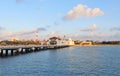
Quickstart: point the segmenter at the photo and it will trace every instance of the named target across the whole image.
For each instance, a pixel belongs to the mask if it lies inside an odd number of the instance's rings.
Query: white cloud
[[[35,34],[38,30],[38,32],[45,31],[46,31],[46,28],[39,28],[32,30],[28,30],[17,32],[11,32],[5,33],[1,33],[0,38],[0,40],[10,40],[10,39],[15,37],[16,39],[16,37],[20,39],[26,39],[27,40],[32,38],[35,37]]]
[[[114,31],[120,31],[120,27],[113,27],[109,30]]]
[[[61,33],[61,31],[53,31],[49,33],[48,36],[48,37],[59,36]]]
[[[62,13],[57,13],[57,16],[61,17],[62,15]]]
[[[6,29],[4,27],[0,26],[0,31]]]
[[[16,3],[21,3],[25,1],[26,0],[16,0]]]
[[[98,29],[97,25],[95,24],[94,23],[91,27],[87,27],[82,29],[81,31],[89,31],[87,32],[91,31],[94,31]]]
[[[85,40],[92,40],[97,41],[95,40],[102,41],[107,40],[105,41],[112,40],[119,40],[120,38],[120,33],[114,33],[116,34],[110,33],[111,34],[103,33],[90,33],[84,34],[80,33],[82,34],[77,34],[77,37],[76,35],[70,36],[74,39]]]
[[[103,10],[102,12],[100,8],[93,8],[93,9],[88,7],[85,5],[80,4],[78,5],[68,12],[66,16],[63,18],[67,20],[72,20],[77,19],[83,17],[91,17],[100,16],[104,15],[104,14]]]
[[[42,2],[43,1],[47,1],[45,0],[16,0],[16,3],[22,3],[32,1],[38,1]]]

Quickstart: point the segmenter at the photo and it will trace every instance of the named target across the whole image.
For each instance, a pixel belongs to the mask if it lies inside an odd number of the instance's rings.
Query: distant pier
[[[62,48],[69,47],[69,45],[20,45],[18,46],[0,46],[0,57],[14,56],[16,55],[25,54],[37,51],[45,50],[50,49],[58,49]]]

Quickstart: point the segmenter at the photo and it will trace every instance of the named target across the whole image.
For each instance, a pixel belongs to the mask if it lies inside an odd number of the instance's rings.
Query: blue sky
[[[50,38],[48,37],[55,36],[61,36],[61,37],[65,35],[66,37],[70,37],[74,39],[79,39],[84,40],[82,39],[93,40],[120,40],[120,7],[119,9],[120,5],[119,6],[120,1],[118,0],[103,0],[105,1],[97,0],[1,0],[0,3],[0,31],[1,37],[0,35],[0,40],[7,39],[15,38],[22,39],[35,39],[35,31],[39,29],[39,38],[40,40]]]

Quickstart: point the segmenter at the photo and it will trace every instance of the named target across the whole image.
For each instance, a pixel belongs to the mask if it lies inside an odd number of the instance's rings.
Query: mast
[[[37,44],[39,40],[38,37],[38,31],[36,31],[36,42]]]

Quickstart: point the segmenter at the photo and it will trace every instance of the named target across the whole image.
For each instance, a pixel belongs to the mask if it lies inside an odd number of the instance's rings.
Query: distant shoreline
[[[97,45],[73,45],[76,46],[120,46],[120,44],[99,44]]]
[[[94,45],[96,44],[92,45],[72,45],[75,46],[120,46],[120,44],[100,44]],[[28,45],[0,45],[1,46],[30,46]]]

